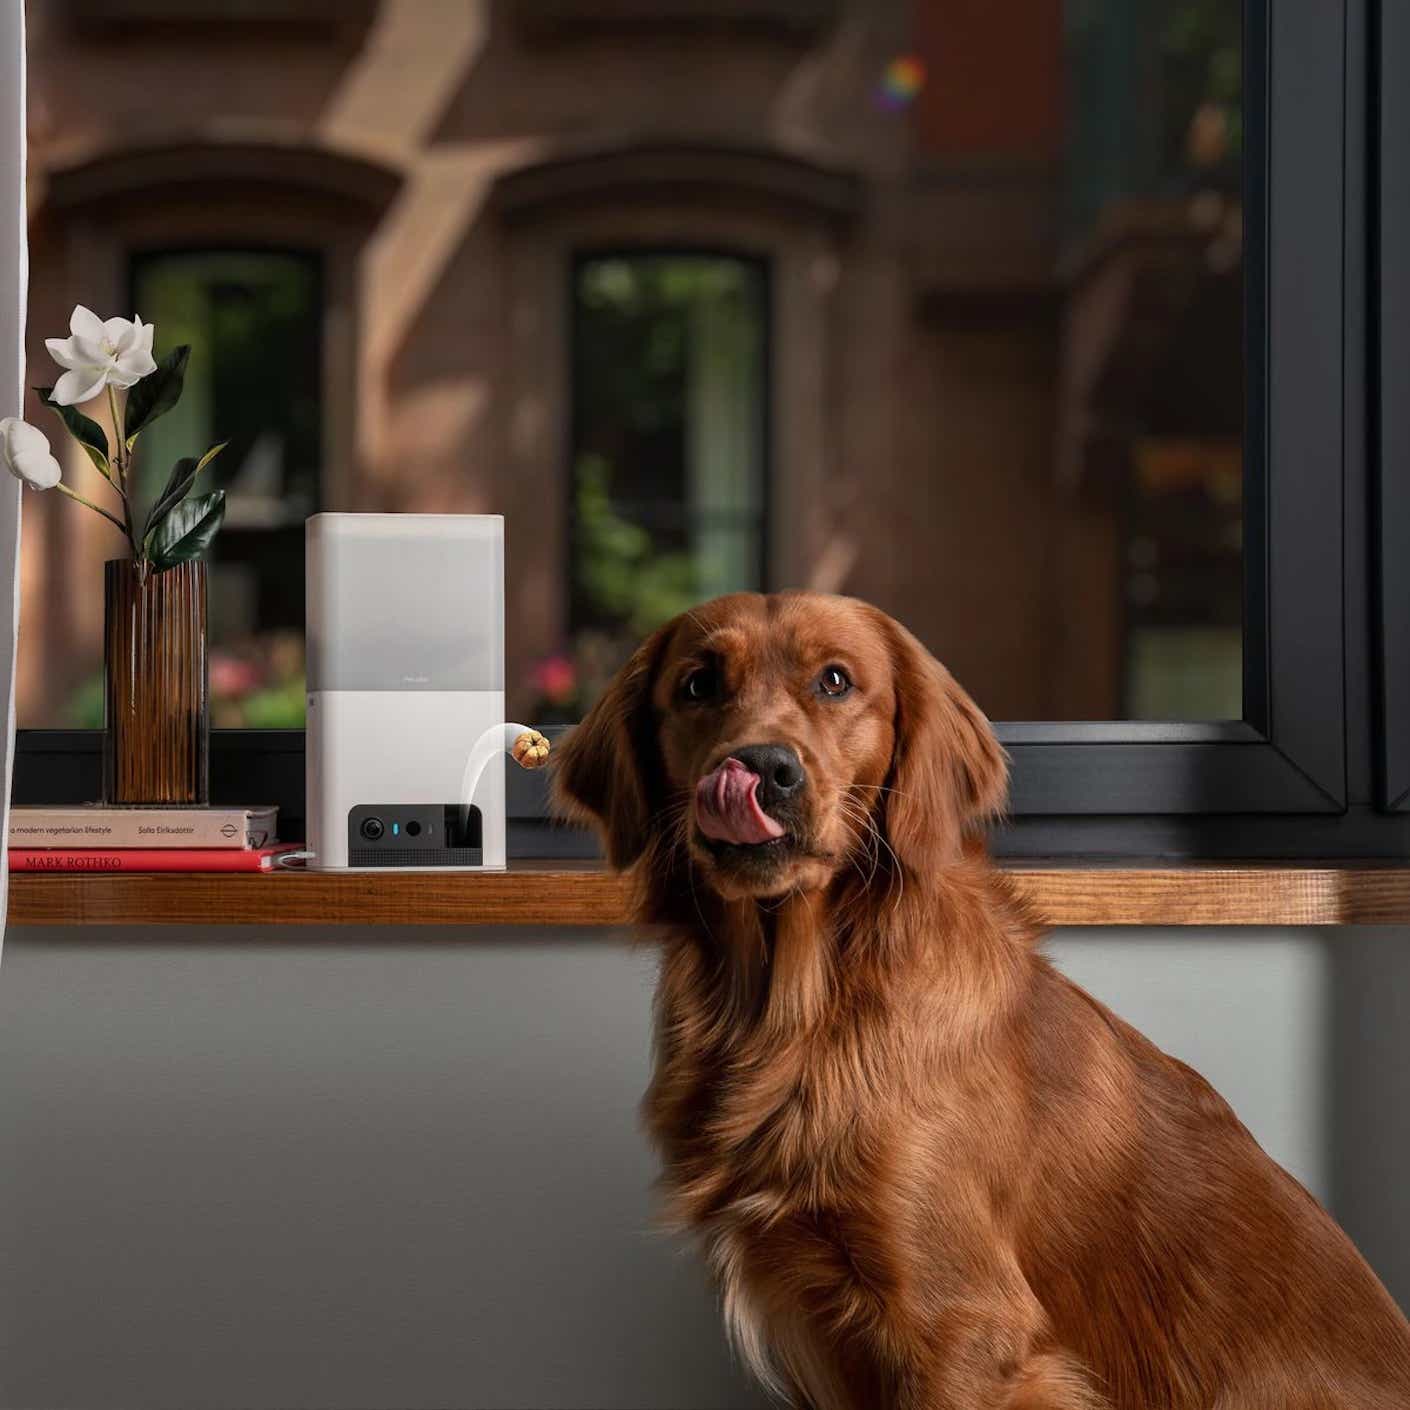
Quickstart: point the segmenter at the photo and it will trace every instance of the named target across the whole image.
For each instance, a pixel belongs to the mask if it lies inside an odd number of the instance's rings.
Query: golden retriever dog
[[[755,1372],[780,1393],[817,1410],[1327,1410],[1331,1407],[1410,1407],[1410,1326],[1356,1249],[1319,1205],[1262,1151],[1213,1088],[1059,974],[1038,951],[1038,929],[977,845],[984,824],[1005,804],[1006,760],[983,713],[912,635],[880,611],[852,599],[792,593],[724,596],[668,623],[642,645],[563,749],[554,787],[561,806],[599,826],[611,866],[632,871],[639,915],[662,944],[654,1076],[644,1106],[673,1216],[697,1234],[718,1280],[729,1330]]]

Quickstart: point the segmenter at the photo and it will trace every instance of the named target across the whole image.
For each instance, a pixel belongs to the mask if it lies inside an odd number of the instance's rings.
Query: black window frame
[[[1410,13],[1404,5],[1382,0],[1377,7],[1372,79],[1376,89],[1378,119],[1370,131],[1372,165],[1377,174],[1376,198],[1371,215],[1371,278],[1379,293],[1372,330],[1377,356],[1372,396],[1371,437],[1375,460],[1376,559],[1375,590],[1378,730],[1377,801],[1388,813],[1410,815],[1410,396],[1410,256],[1410,95],[1405,86],[1410,68]]]
[[[1410,854],[1410,573],[1406,524],[1410,487],[1386,473],[1372,486],[1372,462],[1387,470],[1410,446],[1405,399],[1388,411],[1372,403],[1372,391],[1407,369],[1405,278],[1386,284],[1402,316],[1375,317],[1377,249],[1404,250],[1407,227],[1403,179],[1376,202],[1380,164],[1410,159],[1406,101],[1390,78],[1406,75],[1407,16],[1374,0],[1245,0],[1244,16],[1246,355],[1244,720],[1220,722],[1011,722],[997,727],[1014,766],[1010,818],[994,832],[995,851],[1005,856],[1402,857]],[[302,731],[215,731],[212,740],[212,796],[276,801],[292,827],[303,818]],[[25,730],[19,735],[13,791],[20,802],[94,796],[98,778],[99,732]],[[530,822],[543,816],[542,790],[515,782],[510,815]],[[1400,127],[1389,133],[1392,96]]]

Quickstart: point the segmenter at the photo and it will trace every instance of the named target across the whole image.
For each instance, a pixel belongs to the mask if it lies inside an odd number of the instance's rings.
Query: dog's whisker
[[[878,860],[876,849],[870,845],[870,832],[869,819],[862,814],[843,807],[843,826],[848,833],[853,846],[849,851],[849,860],[857,872],[864,889],[869,888],[874,878]],[[867,872],[862,871],[860,862],[855,854],[856,849],[861,849],[872,864]]]

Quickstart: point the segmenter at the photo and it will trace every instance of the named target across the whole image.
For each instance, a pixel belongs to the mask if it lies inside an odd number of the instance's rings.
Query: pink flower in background
[[[573,661],[565,655],[559,654],[544,658],[537,663],[531,672],[531,684],[549,704],[560,705],[569,703],[577,692],[577,672]]]
[[[213,696],[232,698],[238,698],[248,694],[262,684],[262,674],[257,665],[251,661],[219,652],[212,652],[209,664],[209,677],[210,689]]]

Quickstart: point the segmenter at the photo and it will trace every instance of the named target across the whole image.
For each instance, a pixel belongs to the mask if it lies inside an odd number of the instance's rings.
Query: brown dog
[[[721,1285],[731,1333],[760,1377],[810,1407],[1021,1410],[1320,1410],[1329,1407],[1410,1407],[1410,1327],[1355,1248],[1316,1202],[1264,1153],[1213,1089],[1056,972],[1037,951],[1035,927],[967,838],[1004,804],[1006,761],[984,716],[924,647],[886,615],[854,600],[788,593],[723,597],[662,627],[640,649],[564,748],[555,788],[564,805],[600,825],[610,862],[637,877],[640,920],[662,926],[656,1070],[644,1107],[675,1213],[700,1235]]]

